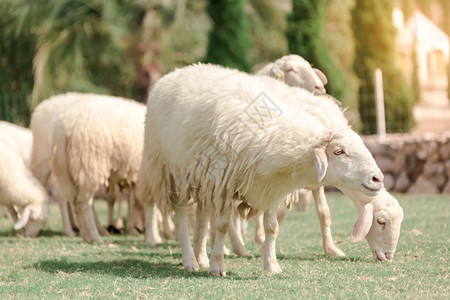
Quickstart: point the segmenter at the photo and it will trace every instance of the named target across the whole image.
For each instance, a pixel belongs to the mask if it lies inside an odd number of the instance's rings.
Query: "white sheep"
[[[84,241],[103,243],[97,229],[92,209],[93,196],[100,186],[106,186],[115,184],[126,185],[134,188],[137,182],[138,172],[142,157],[143,137],[143,124],[145,117],[145,106],[137,102],[116,97],[87,94],[78,94],[76,103],[58,114],[55,121],[52,142],[53,154],[51,158],[51,170],[57,182],[58,193],[73,204],[81,235]]]
[[[56,121],[60,113],[68,109],[73,105],[81,105],[85,102],[89,102],[94,98],[99,99],[99,101],[111,99],[113,97],[93,94],[69,93],[54,96],[40,103],[36,108],[33,113],[30,126],[32,130],[35,142],[33,146],[31,162],[31,170],[44,186],[52,185],[50,162],[53,152],[53,134]],[[137,234],[136,228],[141,226],[135,222],[140,222],[138,209],[134,208],[140,204],[134,202],[134,195],[130,192],[128,196],[129,204],[127,230],[128,233]],[[70,221],[72,217],[70,213],[69,205],[65,199],[56,195],[61,209],[63,224],[63,231],[65,235],[72,236],[76,235],[71,226],[77,225]],[[93,213],[98,229],[102,235],[107,234],[107,231],[100,225],[94,209]],[[121,196],[120,193],[116,193],[118,186],[113,184],[112,189],[116,195]]]
[[[225,276],[226,272],[223,255],[224,237],[227,232],[230,219],[231,203],[237,198],[243,201],[242,209],[247,208],[265,211],[264,225],[266,236],[265,245],[264,268],[273,273],[281,272],[275,253],[275,241],[279,230],[276,218],[277,207],[284,197],[295,189],[306,187],[314,188],[326,184],[360,191],[373,196],[381,189],[383,176],[372,156],[356,133],[351,130],[339,106],[327,96],[315,96],[303,89],[289,87],[283,83],[267,76],[254,76],[213,65],[196,64],[174,71],[158,81],[148,98],[144,151],[139,180],[139,194],[146,202],[148,212],[153,210],[155,201],[171,201],[175,210],[184,266],[188,270],[198,270],[198,262],[190,244],[187,226],[186,206],[191,194],[197,192],[200,206],[214,205],[218,222],[213,250],[211,254],[209,274]],[[324,116],[317,106],[325,106],[329,113]],[[299,98],[303,100],[303,105],[298,105]]]
[[[48,199],[46,191],[39,182],[32,174],[28,166],[21,153],[9,143],[7,143],[3,131],[0,135],[0,204],[6,206],[15,224],[14,225],[15,230],[20,230],[25,227],[25,236],[35,236],[41,230],[48,218],[49,213],[48,206]],[[19,211],[21,217],[18,217],[15,208]]]
[[[61,212],[64,234],[68,236],[76,235],[72,228],[77,225],[70,223],[71,218],[69,205],[66,200],[58,196],[56,192],[54,179],[51,175],[50,161],[52,156],[52,138],[56,120],[59,113],[67,109],[73,104],[80,103],[89,99],[86,97],[79,97],[77,93],[66,93],[68,94],[56,95],[51,97],[41,102],[35,109],[32,115],[30,125],[34,141],[31,153],[30,168],[33,174],[48,191],[51,195],[57,199]]]

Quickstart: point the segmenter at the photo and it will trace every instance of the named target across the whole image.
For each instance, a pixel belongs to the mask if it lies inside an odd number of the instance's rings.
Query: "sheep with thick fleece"
[[[39,182],[32,174],[26,162],[20,153],[8,143],[4,142],[2,134],[0,135],[0,205],[6,206],[15,223],[14,227],[16,231],[25,227],[25,236],[35,236],[41,230],[48,218],[49,213],[48,206],[48,199],[46,191]],[[20,217],[18,217],[14,207],[20,212]]]
[[[151,210],[155,202],[170,199],[175,209],[180,241],[183,247],[183,264],[187,270],[198,269],[198,263],[190,245],[186,222],[186,205],[191,193],[197,193],[201,205],[214,205],[218,222],[213,250],[211,254],[209,274],[226,275],[223,255],[224,237],[228,230],[232,201],[237,198],[243,201],[242,207],[265,211],[264,225],[266,234],[264,264],[265,269],[274,273],[281,272],[275,253],[275,242],[278,231],[276,216],[277,207],[286,195],[296,189],[304,187],[318,187],[325,184],[356,190],[374,196],[381,189],[383,176],[370,153],[364,145],[361,139],[349,126],[339,106],[331,98],[315,96],[303,89],[288,87],[283,83],[267,76],[255,76],[212,65],[197,64],[176,70],[159,80],[150,94],[148,99],[143,160],[139,177],[140,196],[147,202],[147,209]],[[316,113],[314,107],[327,106],[328,114]],[[298,99],[303,99],[305,105],[298,105]]]
[[[93,197],[99,186],[106,186],[115,184],[128,185],[133,189],[137,182],[138,172],[142,156],[144,123],[145,117],[145,106],[133,101],[115,97],[84,94],[80,94],[78,102],[58,114],[55,121],[52,142],[53,154],[51,158],[51,171],[56,180],[58,193],[73,204],[81,235],[84,241],[103,243],[95,223],[92,207]],[[84,98],[89,100],[80,101]]]
[[[53,133],[58,115],[68,109],[73,105],[77,105],[90,101],[94,98],[98,99],[102,101],[107,101],[113,97],[104,95],[76,93],[69,93],[52,96],[40,103],[35,109],[32,115],[30,127],[34,137],[34,141],[31,156],[31,170],[44,186],[48,186],[53,190],[51,186],[54,185],[51,175],[50,161],[53,154]],[[64,234],[70,236],[76,235],[72,228],[74,224],[70,222],[71,217],[67,201],[63,198],[56,195],[59,203],[62,216]],[[134,234],[138,233],[135,227],[141,227],[135,222],[139,222],[139,213],[134,207],[137,205],[133,195],[130,191],[129,200],[130,204],[128,213],[127,232]],[[97,229],[103,234],[107,234],[107,231],[102,228],[96,217]],[[119,187],[115,185],[113,187],[115,191]],[[95,209],[93,213],[95,217]]]
[[[80,104],[84,101],[88,101],[94,97],[106,97],[97,95],[90,94],[70,93],[66,93],[53,96],[41,102],[35,109],[32,115],[30,125],[34,141],[32,147],[30,163],[30,168],[35,177],[39,180],[42,185],[57,198],[61,213],[63,226],[63,231],[66,236],[75,236],[70,219],[70,212],[67,201],[55,193],[54,180],[51,175],[50,161],[53,154],[52,144],[53,134],[55,123],[59,114],[67,109],[74,104]]]

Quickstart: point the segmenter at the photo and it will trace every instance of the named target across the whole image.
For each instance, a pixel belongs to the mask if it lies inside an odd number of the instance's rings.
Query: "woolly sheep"
[[[31,168],[33,172],[43,185],[48,185],[51,181],[51,170],[50,163],[53,153],[53,132],[60,114],[74,105],[84,105],[95,98],[98,101],[106,101],[105,105],[109,103],[107,101],[115,97],[93,94],[70,93],[58,95],[49,98],[38,105],[33,113],[30,126],[36,141],[33,145],[31,164]],[[134,199],[134,193],[129,192],[129,207],[128,214],[127,231],[132,234],[137,234],[136,227],[140,228],[139,221],[138,203]],[[62,215],[63,223],[63,230],[66,235],[71,236],[75,235],[72,226],[73,222],[70,222],[71,217],[69,207],[64,197],[58,197]],[[97,225],[97,229],[103,234],[108,234],[99,223],[94,210],[92,213]],[[114,192],[117,188],[117,184],[112,183]],[[141,125],[143,128],[143,119]]]
[[[69,206],[66,200],[58,196],[56,192],[54,179],[51,175],[50,161],[53,153],[52,144],[52,137],[57,117],[60,113],[67,109],[73,104],[80,103],[89,99],[88,97],[79,97],[79,93],[66,93],[68,94],[56,95],[51,97],[41,102],[35,109],[31,117],[30,128],[32,132],[34,142],[32,148],[31,154],[30,169],[34,175],[44,187],[46,187],[50,194],[55,197],[58,201],[62,217],[63,229],[64,234],[68,236],[74,236],[75,234],[72,227],[77,225],[70,223],[71,218]]]
[[[150,94],[148,100],[143,158],[139,178],[139,194],[146,202],[147,210],[152,211],[155,202],[170,199],[175,210],[185,269],[192,270],[198,269],[198,263],[190,245],[186,221],[186,205],[191,193],[197,193],[200,205],[214,205],[218,222],[209,270],[209,274],[225,276],[226,272],[223,255],[224,237],[228,230],[232,200],[238,197],[248,208],[265,211],[264,227],[266,232],[264,268],[273,273],[281,272],[275,253],[275,242],[278,231],[276,209],[281,200],[293,190],[304,187],[318,187],[325,184],[357,190],[372,196],[376,195],[382,186],[383,175],[359,136],[351,130],[338,105],[327,96],[315,96],[302,89],[290,88],[281,82],[266,76],[254,76],[213,65],[199,64],[176,70],[159,80]],[[314,111],[317,105],[326,106],[329,113],[325,116]],[[304,99],[304,105],[298,105],[298,99]],[[315,176],[310,170],[316,170]],[[266,106],[264,111],[259,106]]]
[[[86,94],[77,96],[88,100],[71,106],[56,117],[52,141],[53,155],[51,159],[51,170],[56,179],[58,190],[62,197],[73,203],[81,235],[84,241],[102,243],[102,239],[99,235],[91,208],[94,194],[100,186],[106,186],[114,184],[128,185],[133,188],[137,182],[138,172],[142,157],[143,137],[143,124],[145,117],[145,106],[136,102],[115,97]]]
[[[12,218],[15,223],[14,226],[15,230],[19,230],[25,227],[25,236],[35,236],[41,230],[48,218],[49,213],[48,208],[48,199],[46,191],[34,176],[33,176],[21,154],[14,148],[3,142],[3,136],[0,140],[0,204],[7,207]],[[14,208],[15,206],[20,213],[19,219]]]

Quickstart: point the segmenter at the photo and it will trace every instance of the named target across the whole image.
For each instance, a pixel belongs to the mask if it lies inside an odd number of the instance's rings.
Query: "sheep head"
[[[371,201],[363,206],[354,227],[352,235],[352,241],[356,242],[361,240],[365,237],[372,251],[373,259],[385,262],[389,262],[393,259],[400,233],[400,229],[404,215],[403,210],[400,206],[397,200],[384,189],[376,196],[372,198]]]
[[[349,129],[347,130],[342,130],[338,133],[323,137],[322,143],[314,148],[314,161],[317,173],[317,179],[318,183],[329,184],[340,188],[344,188],[359,191],[369,196],[375,196],[383,186],[383,175],[370,152],[365,146],[361,138],[353,131]]]
[[[264,67],[258,74],[264,74],[278,79],[290,86],[299,87],[307,90],[312,93],[319,94],[325,94],[325,86],[328,82],[326,76],[318,69],[312,67],[309,62],[300,56],[291,54],[292,55],[287,55]]]
[[[25,207],[21,214],[19,219],[14,226],[15,230],[19,230],[25,227],[25,236],[36,236],[43,227],[48,219],[49,213],[49,208],[47,203],[44,204],[30,204]]]

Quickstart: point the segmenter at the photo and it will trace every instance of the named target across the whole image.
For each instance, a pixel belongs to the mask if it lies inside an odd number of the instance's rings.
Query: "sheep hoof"
[[[153,246],[157,246],[155,245],[160,244],[162,243],[162,239],[160,238],[150,238],[146,237],[145,239],[145,243],[148,245]]]
[[[243,257],[247,257],[251,255],[250,254],[247,249],[243,248],[245,249],[237,249],[234,251],[236,255]]]
[[[113,225],[109,225],[107,228],[107,231],[112,234],[120,234],[121,232],[117,227]]]
[[[171,232],[163,232],[164,237],[168,240],[172,240],[176,241],[177,239],[175,235],[176,234],[174,234]]]
[[[127,228],[127,231],[128,235],[136,236],[141,234],[143,232],[141,231],[137,228],[135,227],[130,227],[132,228]]]
[[[282,270],[278,263],[279,262],[273,262],[265,266],[265,270],[271,274],[278,274],[282,272]]]
[[[212,262],[209,269],[208,273],[213,276],[217,276],[224,277],[226,276],[226,268],[224,264],[222,263],[219,264]]]
[[[202,256],[204,255],[200,256],[197,259],[198,265],[199,263],[200,268],[209,268],[210,264],[209,265],[209,260],[207,256]]]
[[[65,230],[64,233],[65,236],[72,237],[76,236],[76,233],[72,230],[68,231],[70,230]]]
[[[336,247],[330,247],[325,249],[325,254],[327,255],[339,257],[344,257],[346,256],[344,252],[340,249]]]
[[[217,270],[213,271],[209,271],[208,273],[213,276],[220,277],[218,276],[222,277],[226,277],[226,271],[222,271]]]
[[[190,265],[186,266],[184,266],[184,270],[188,272],[198,272],[199,270],[199,266],[197,265],[188,266]]]

